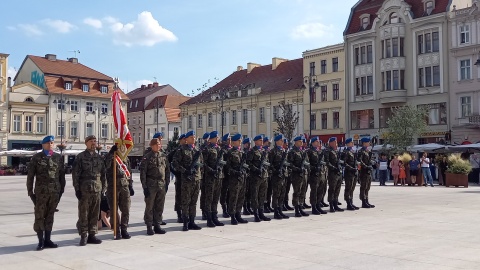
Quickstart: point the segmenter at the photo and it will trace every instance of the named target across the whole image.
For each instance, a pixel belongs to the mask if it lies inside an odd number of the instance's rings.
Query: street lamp
[[[155,103],[154,107],[156,111],[156,117],[154,117],[154,120],[156,120],[157,128],[157,132],[159,132],[159,110],[162,106],[163,105],[159,104],[159,97],[156,97],[156,105]]]
[[[317,76],[315,75],[311,75],[309,76],[305,76],[304,79],[304,83],[301,88],[302,90],[306,90],[308,84],[309,94],[309,111],[310,115],[309,120],[309,138],[311,138],[312,134],[312,97],[314,90],[318,88],[319,87],[319,83],[317,81]]]
[[[61,142],[59,146],[58,147],[62,153],[65,146],[63,143],[63,139],[64,133],[65,124],[63,122],[63,112],[65,109],[65,105],[69,105],[70,103],[68,99],[66,97],[64,100],[63,92],[60,96],[60,99],[56,99],[52,102],[55,104],[59,104],[60,104],[61,118],[60,123],[61,127],[60,132]],[[58,105],[57,105],[57,109],[58,109]]]
[[[222,88],[219,92],[217,97],[216,98],[217,101],[220,101],[221,113],[221,132],[223,138],[224,132],[225,117],[224,112],[224,100],[229,98],[227,94],[233,87],[230,88]]]

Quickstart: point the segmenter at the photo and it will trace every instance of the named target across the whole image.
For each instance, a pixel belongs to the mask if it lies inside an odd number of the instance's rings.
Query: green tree
[[[386,121],[388,126],[385,138],[386,143],[393,145],[395,151],[406,151],[407,147],[414,144],[414,138],[427,130],[427,117],[428,117],[426,109],[414,107],[414,106],[407,105],[393,109],[393,116]]]
[[[179,136],[178,132],[174,132],[174,134],[171,140],[168,141],[166,152],[169,153],[177,148],[179,144],[178,141]]]
[[[298,112],[294,112],[292,104],[284,101],[279,101],[279,108],[282,113],[278,115],[275,120],[279,126],[275,130],[275,132],[283,134],[291,142],[295,130],[299,120]]]

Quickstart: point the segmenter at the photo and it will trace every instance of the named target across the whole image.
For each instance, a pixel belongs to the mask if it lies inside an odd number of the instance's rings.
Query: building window
[[[89,136],[94,134],[93,126],[93,123],[89,122],[91,123],[86,123],[86,134],[84,135]]]
[[[106,123],[102,123],[101,126],[101,138],[107,138],[108,136],[108,124]],[[140,141],[141,134],[140,132],[139,140]]]
[[[321,74],[326,74],[327,72],[327,63],[326,63],[327,61],[325,60],[321,60]]]
[[[109,86],[103,85],[101,86],[100,87],[101,93],[106,94],[108,93],[108,87]]]
[[[383,58],[400,57],[398,56],[403,57],[404,55],[404,38],[394,38],[390,39],[382,40],[381,44],[382,48],[382,54]]]
[[[107,114],[108,112],[108,104],[106,103],[102,103],[101,106],[101,113],[103,114]],[[140,117],[139,120],[141,119]]]
[[[64,121],[57,121],[57,136],[63,136],[65,133],[65,125]]]
[[[338,57],[336,57],[332,59],[332,72],[338,72]]]
[[[158,110],[154,111],[154,118],[153,122],[156,123],[160,122],[158,121],[158,117],[159,115],[158,114]]]
[[[72,83],[70,82],[65,82],[65,90],[72,90]]]
[[[44,117],[42,116],[37,116],[36,119],[36,128],[37,126],[36,131],[38,133],[44,133]]]
[[[197,127],[199,128],[203,128],[203,116],[202,114],[198,114],[197,121]]]
[[[425,7],[425,11],[427,15],[430,15],[432,12],[434,8],[434,4],[433,1],[428,1],[427,3],[426,1]]]
[[[232,115],[232,119],[231,124],[233,125],[237,125],[237,112],[236,110],[232,110],[231,115]]]
[[[142,117],[139,117],[138,120],[138,124],[142,124]]]
[[[379,114],[380,128],[388,128],[388,120],[392,117],[393,113],[392,108],[380,108],[379,110]]]
[[[461,113],[461,118],[465,118],[466,117],[471,116],[472,112],[472,108],[471,97],[469,96],[463,96],[465,97],[460,97]]]
[[[418,54],[429,53],[434,52],[438,52],[440,44],[439,43],[439,35],[438,31],[428,30],[427,30],[417,35],[417,39],[418,49]]]
[[[138,143],[142,143],[142,133],[139,133],[138,138]]]
[[[470,59],[466,59],[468,60],[461,60],[460,63],[460,80],[470,80],[471,78],[471,70]]]
[[[356,78],[356,94],[357,96],[364,95],[373,94],[373,77],[371,76],[366,76],[368,77],[364,77]]]
[[[212,117],[213,117],[211,112],[209,112],[207,116],[207,123],[208,127],[212,127]]]
[[[352,111],[351,114],[351,128],[352,130],[363,129],[373,129],[374,127],[374,110],[372,109],[367,109],[369,110]]]
[[[33,117],[29,115],[30,116],[25,116],[25,132],[31,133],[33,131],[32,128],[32,119]]]
[[[86,111],[89,112],[93,112],[93,102],[86,102]]]
[[[229,93],[229,97],[232,98],[237,98],[238,96],[238,91],[232,91],[230,92]]]
[[[373,51],[372,45],[359,45],[355,47],[355,63],[356,65],[360,65],[370,63],[374,62],[373,61],[373,54],[372,49]]]
[[[316,115],[315,113],[311,113],[310,118],[310,128],[313,130],[317,129],[316,128]]]
[[[13,131],[16,132],[21,132],[21,115],[14,115],[13,120]]]
[[[434,52],[438,52],[439,50],[439,33],[437,32],[432,32],[432,51]]]
[[[241,89],[241,96],[244,97],[248,96],[248,90],[247,89],[243,89],[242,91]]]
[[[433,66],[433,85],[436,86],[440,86],[440,70],[439,66]]]
[[[425,87],[440,86],[440,70],[439,66],[432,66],[434,67],[429,67],[419,68],[418,75],[419,73],[419,88]]]
[[[382,80],[383,91],[397,90],[404,89],[404,71],[402,70],[395,70],[391,71],[381,72]]]
[[[426,110],[427,114],[426,119],[425,119],[428,125],[446,125],[447,123],[447,108],[446,103],[435,103],[433,104],[427,104],[419,105],[418,107]]]
[[[242,124],[248,124],[248,113],[247,109],[242,109]]]
[[[399,17],[398,16],[396,12],[392,12],[394,13],[391,13],[389,20],[390,24],[401,23],[401,18]]]
[[[338,129],[339,127],[339,112],[333,112],[333,127],[334,129]]]
[[[56,100],[58,101],[57,106],[57,110],[65,110],[65,101],[63,100]]]
[[[151,135],[150,128],[148,128],[147,131],[146,135],[145,133],[146,137],[146,140],[150,140],[149,139]]]
[[[362,26],[363,30],[366,30],[369,24],[369,18],[367,17],[365,17],[361,19]]]
[[[77,112],[78,110],[78,101],[70,101],[70,110],[74,112]]]
[[[266,108],[263,107],[259,108],[259,121],[260,123],[264,123],[265,121],[265,109]]]
[[[321,116],[321,123],[322,129],[327,129],[327,113],[322,113]]]
[[[279,116],[279,106],[273,106],[273,121],[276,122]]]
[[[461,44],[465,44],[470,43],[470,38],[469,25],[461,25],[460,28],[460,42]]]
[[[82,84],[82,91],[85,92],[89,92],[89,84]]]
[[[372,63],[373,61],[373,54],[372,49],[373,51],[372,45],[368,45],[367,48],[367,63]]]
[[[188,118],[188,129],[192,129],[193,128],[192,119],[193,119],[192,115],[189,115]]]
[[[315,75],[315,62],[310,62],[310,76]]]
[[[78,122],[74,121],[71,121],[70,124],[70,137],[78,137]]]
[[[339,84],[334,84],[332,85],[333,87],[333,100],[339,100]]]
[[[432,44],[431,33],[426,33],[424,37],[425,37],[425,52],[428,53],[432,52]]]
[[[161,127],[161,132],[164,133],[165,133],[165,127]]]
[[[321,101],[323,102],[327,101],[327,85],[322,85],[321,88]]]
[[[314,87],[311,88],[311,92],[310,99],[313,104],[314,103],[316,102],[316,88]]]

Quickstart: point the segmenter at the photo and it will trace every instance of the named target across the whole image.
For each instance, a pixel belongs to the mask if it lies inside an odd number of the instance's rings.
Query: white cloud
[[[93,27],[97,29],[101,29],[102,27],[102,21],[97,19],[89,18],[85,18],[83,21],[83,23]]]
[[[135,81],[127,80],[120,80],[119,78],[119,85],[122,90],[127,93],[128,92],[132,91],[137,88],[141,87],[141,85],[144,85],[153,84],[153,81],[145,79]],[[163,84],[158,84],[161,85]]]
[[[41,21],[41,22],[47,25],[52,28],[56,31],[60,33],[67,33],[76,28],[76,26],[66,21],[60,20],[45,19]]]
[[[13,77],[14,79],[17,73],[17,70],[13,67],[9,67],[7,71],[7,77],[11,77],[13,81]]]
[[[18,29],[14,26],[7,26],[6,28],[11,31],[14,31]]]
[[[118,19],[115,18],[110,16],[106,16],[108,17],[104,17],[103,20],[104,21],[111,24],[118,22]]]
[[[38,36],[43,35],[43,33],[36,24],[18,24],[18,28],[24,32],[27,36]]]
[[[108,19],[111,23],[111,29],[114,35],[114,42],[117,44],[124,45],[128,47],[135,45],[146,46],[152,46],[161,42],[172,41],[176,41],[177,37],[170,31],[162,27],[149,11],[144,11],[138,15],[137,20],[130,23],[123,24],[120,22],[114,22],[115,18],[108,17]]]
[[[294,39],[311,39],[324,38],[324,37],[332,35],[334,31],[334,26],[332,25],[327,25],[317,22],[310,22],[312,23],[307,23],[299,25],[294,28],[291,33],[291,37]]]

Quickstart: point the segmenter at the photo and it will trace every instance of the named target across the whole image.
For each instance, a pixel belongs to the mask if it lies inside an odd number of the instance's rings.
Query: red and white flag
[[[121,97],[120,92],[116,89],[113,93],[112,97],[113,109],[113,117],[114,123],[117,133],[115,143],[118,147],[117,154],[119,158],[116,159],[122,170],[127,174],[129,174],[126,166],[123,162],[127,157],[129,152],[133,149],[134,144],[133,143],[132,137],[128,128],[126,119],[125,114],[121,106]]]

